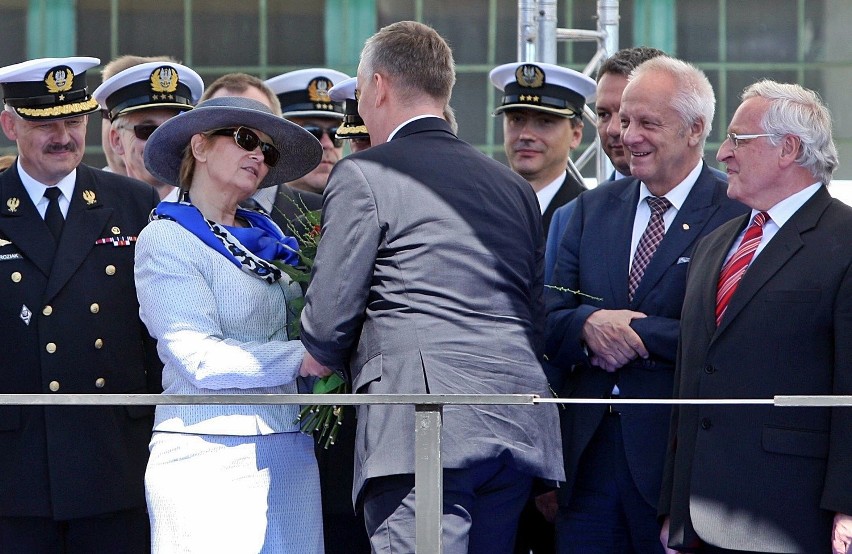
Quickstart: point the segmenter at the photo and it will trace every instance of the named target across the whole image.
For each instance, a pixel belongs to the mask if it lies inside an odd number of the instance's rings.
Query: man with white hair
[[[852,395],[852,241],[852,209],[829,195],[827,187],[838,164],[829,111],[815,93],[798,85],[764,80],[747,87],[716,158],[727,165],[729,195],[752,209],[701,240],[695,248],[687,281],[675,380],[678,398],[772,398],[778,395]],[[707,553],[786,552],[847,554],[852,538],[852,409],[835,407],[781,408],[764,405],[719,406],[712,405],[675,405],[659,511],[667,519],[660,540],[675,551]]]
[[[565,378],[563,390],[578,398],[667,398],[671,396],[684,284],[692,250],[698,239],[747,208],[727,197],[724,175],[703,163],[703,147],[714,117],[715,99],[711,85],[700,70],[679,60],[660,55],[636,67],[624,91],[619,113],[624,147],[630,152],[630,177],[606,183],[577,197],[576,207],[558,246],[553,282],[564,290],[547,289],[546,353],[550,362]],[[561,414],[567,482],[560,491],[557,521],[557,547],[559,552],[631,552],[650,553],[661,552],[656,511],[665,454],[670,408],[666,405],[613,404],[609,405],[567,405]]]

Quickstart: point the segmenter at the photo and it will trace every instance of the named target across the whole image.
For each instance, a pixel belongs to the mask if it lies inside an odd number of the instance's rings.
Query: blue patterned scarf
[[[221,254],[244,272],[271,283],[275,282],[282,277],[282,271],[271,262],[279,261],[292,265],[298,264],[298,243],[295,238],[284,235],[280,229],[266,214],[238,208],[236,215],[247,221],[251,227],[235,227],[223,225],[205,219],[201,213],[194,205],[184,202],[161,202],[151,213],[150,220],[165,219],[174,221],[198,237],[201,241]]]

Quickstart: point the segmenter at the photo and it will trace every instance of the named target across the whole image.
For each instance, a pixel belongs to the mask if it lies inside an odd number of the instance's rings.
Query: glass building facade
[[[302,67],[327,66],[354,75],[362,42],[381,26],[403,19],[419,20],[436,28],[453,47],[459,75],[452,102],[458,118],[461,138],[503,161],[501,120],[490,115],[499,97],[486,76],[494,66],[517,60],[517,0],[241,0],[0,0],[0,66],[38,57],[81,55],[98,57],[104,63],[121,54],[171,55],[199,72],[207,84],[227,72],[242,71],[265,78]],[[819,92],[832,110],[841,163],[836,178],[852,179],[852,143],[852,116],[848,107],[852,83],[852,41],[847,40],[847,22],[852,20],[852,3],[847,0],[621,0],[619,45],[652,45],[703,68],[717,93],[717,113],[705,156],[711,163],[744,86],[762,78],[800,83]],[[596,29],[597,0],[559,0],[556,8],[559,28]],[[557,62],[581,71],[597,49],[591,43],[559,43]],[[100,124],[89,124],[86,162],[96,166],[105,165],[100,149]],[[13,153],[14,145],[2,136],[0,153]],[[90,91],[101,82],[98,70],[89,75]],[[584,146],[593,140],[592,126],[587,124]],[[593,177],[595,164],[588,164],[583,173]]]

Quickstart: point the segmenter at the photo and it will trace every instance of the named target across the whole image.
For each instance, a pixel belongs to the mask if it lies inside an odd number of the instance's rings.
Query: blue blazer
[[[617,382],[622,397],[641,398],[671,398],[680,316],[691,252],[697,240],[725,222],[748,211],[745,206],[727,198],[725,175],[705,165],[696,182],[650,262],[632,302],[628,300],[628,279],[632,228],[639,197],[639,180],[631,177],[604,184],[578,197],[573,214],[559,244],[553,283],[600,299],[546,289],[547,317],[545,351],[551,366],[548,370],[554,390],[563,397],[607,398]],[[649,504],[656,507],[658,501],[671,407],[665,405],[645,406],[629,405],[621,409],[625,452],[637,486]],[[599,309],[631,309],[648,315],[631,323],[651,355],[647,360],[636,360],[612,374],[591,365],[582,338],[582,328],[589,315]],[[580,458],[602,420],[607,407],[603,405],[569,405],[561,411],[564,455],[567,480],[559,501],[568,503]]]

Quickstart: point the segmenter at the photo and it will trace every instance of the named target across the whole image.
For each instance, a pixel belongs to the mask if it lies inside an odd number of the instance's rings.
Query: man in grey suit
[[[302,339],[311,357],[350,379],[355,393],[485,394],[526,393],[550,396],[539,360],[542,314],[543,244],[540,213],[534,192],[524,179],[457,138],[442,116],[455,80],[453,56],[446,42],[430,27],[414,22],[399,22],[383,28],[366,42],[358,72],[359,108],[375,146],[341,160],[332,172],[325,195],[323,233],[303,314]],[[445,552],[511,552],[518,515],[536,477],[550,481],[563,478],[557,407],[461,406],[445,408],[443,438],[444,482],[443,543]],[[414,552],[414,406],[372,405],[359,408],[353,498],[363,507],[373,549],[385,552]]]
[[[852,386],[852,209],[830,196],[826,188],[839,162],[831,131],[831,115],[815,93],[798,85],[763,81],[747,87],[716,158],[727,165],[729,195],[752,208],[751,212],[724,224],[697,244],[687,279],[675,381],[678,398],[772,398],[777,395],[851,395]],[[674,406],[659,512],[666,518],[661,538],[664,545],[678,551],[708,554],[747,552],[847,554],[852,542],[852,410],[848,408],[783,408],[760,405],[724,406],[710,404]]]

